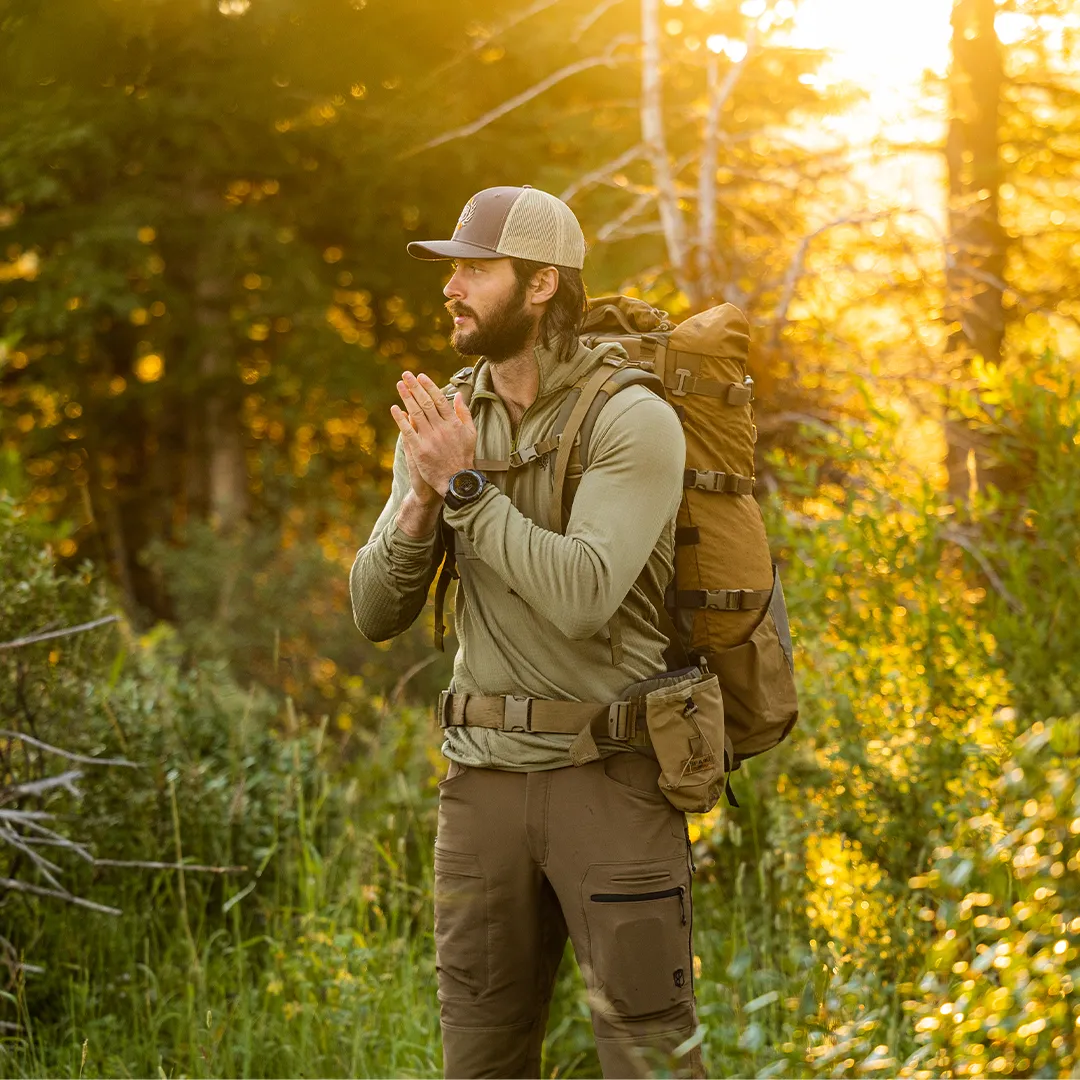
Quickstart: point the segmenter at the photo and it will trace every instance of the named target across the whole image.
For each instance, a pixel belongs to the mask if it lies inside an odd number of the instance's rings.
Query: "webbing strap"
[[[549,504],[549,524],[552,530],[561,534],[565,531],[566,521],[563,504],[563,490],[570,462],[571,451],[584,419],[594,399],[611,376],[612,364],[605,359],[584,385],[563,430],[556,455],[552,491]]]
[[[720,381],[695,377],[689,369],[679,368],[672,373],[665,375],[664,384],[672,396],[701,395],[719,399],[732,406],[741,406],[749,404],[753,399],[753,383],[748,375],[744,383],[724,383]]]
[[[440,515],[439,524],[442,531],[445,551],[434,595],[434,646],[441,652],[445,651],[444,644],[446,629],[444,619],[446,595],[451,581],[458,578],[456,563],[456,533],[448,527]]]
[[[759,609],[767,605],[772,593],[772,588],[761,590],[733,589],[707,590],[672,590],[668,598],[669,605],[674,600],[674,607],[681,609],[700,609],[724,611],[737,611]]]
[[[753,493],[755,483],[754,478],[737,474],[718,471],[693,469],[686,469],[684,473],[684,487],[688,489],[727,494],[749,495]]]
[[[638,726],[639,705],[636,700],[624,700],[610,703],[574,702],[509,695],[501,696],[485,696],[443,691],[439,698],[435,717],[441,728],[462,727],[480,727],[492,730],[578,735],[586,728],[596,728],[600,733],[614,740],[640,746],[646,744],[646,730],[644,724]]]

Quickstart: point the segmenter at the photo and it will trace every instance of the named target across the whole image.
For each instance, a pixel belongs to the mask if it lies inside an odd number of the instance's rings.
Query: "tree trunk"
[[[1002,180],[1002,166],[999,155],[999,119],[1004,72],[1001,48],[994,28],[995,0],[954,0],[952,19],[952,69],[949,77],[950,117],[946,146],[949,192],[949,233],[946,252],[946,319],[953,327],[947,345],[949,376],[963,386],[969,381],[972,359],[976,354],[993,363],[1000,358],[1003,336],[1002,290],[1005,265],[1005,239],[999,217],[999,191]],[[964,498],[979,482],[980,464],[985,470],[986,448],[976,431],[963,420],[952,416],[946,421],[947,457],[950,491],[955,498]]]
[[[661,91],[659,0],[642,0],[641,9],[643,47],[642,63],[641,125],[645,156],[651,166],[656,193],[656,200],[669,260],[676,284],[687,295],[693,308],[697,299],[692,275],[689,271],[686,229],[675,188],[664,132]]]
[[[200,280],[196,286],[197,303],[196,320],[201,340],[200,371],[205,387],[203,432],[209,516],[212,527],[217,531],[230,532],[246,519],[249,507],[248,479],[242,434],[240,428],[239,405],[233,385],[231,358],[225,352],[229,320],[224,305],[228,290],[218,281]]]

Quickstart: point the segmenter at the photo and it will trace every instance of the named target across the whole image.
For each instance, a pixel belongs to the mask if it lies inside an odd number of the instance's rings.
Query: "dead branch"
[[[118,621],[119,617],[115,615],[110,615],[90,622],[71,627],[16,639],[5,643],[0,643],[0,650],[12,649],[34,643],[79,633],[110,623]]]
[[[101,867],[132,868],[163,870],[177,870],[188,872],[219,874],[232,874],[246,872],[248,866],[214,866],[210,865],[152,861],[100,859],[94,858],[93,865]]]
[[[590,171],[568,186],[559,196],[562,201],[568,202],[583,190],[593,185],[604,181],[634,161],[641,155],[643,148],[642,144],[638,143],[612,160]]]
[[[527,89],[503,102],[477,119],[451,130],[399,155],[398,160],[405,160],[441,145],[475,134],[490,124],[537,97],[559,83],[572,76],[599,66],[613,67],[630,61],[632,57],[618,57],[614,55],[620,46],[632,43],[634,38],[624,35],[615,39],[603,55],[582,59],[557,70]]]
[[[571,42],[576,44],[588,29],[611,8],[622,2],[622,0],[602,0],[595,7],[580,20],[571,36]]]
[[[6,878],[0,878],[0,888],[23,893],[63,900],[76,906],[106,914],[118,916],[124,913],[119,909],[93,902],[68,892],[45,888],[14,879]]]
[[[74,762],[85,764],[109,766],[120,766],[136,768],[144,767],[139,763],[117,758],[97,758],[76,754],[51,745],[23,733],[4,730],[0,730],[0,739],[14,739]]]
[[[20,798],[37,796],[59,787],[63,788],[70,794],[77,798],[81,795],[74,783],[83,776],[82,770],[70,770],[63,773],[38,780],[0,788],[0,805]]]
[[[946,540],[954,544],[972,556],[983,571],[991,585],[1005,601],[1009,608],[1016,614],[1021,614],[1024,609],[1022,604],[1006,587],[994,569],[985,555],[974,543],[955,528],[945,528],[942,534]]]
[[[772,332],[772,341],[774,345],[778,342],[780,333],[788,321],[787,315],[794,297],[795,289],[804,271],[806,258],[810,245],[814,239],[835,228],[845,225],[856,225],[895,216],[899,211],[893,209],[882,211],[850,215],[830,221],[802,238],[798,245],[785,276],[783,288]]]
[[[651,193],[638,195],[637,199],[613,219],[604,225],[597,231],[596,238],[597,242],[606,242],[612,234],[616,232],[636,217],[648,207],[654,199]]]

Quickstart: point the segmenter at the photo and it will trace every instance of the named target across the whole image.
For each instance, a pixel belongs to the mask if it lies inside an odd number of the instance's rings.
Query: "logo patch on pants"
[[[673,976],[674,985],[681,988],[684,984],[684,970],[680,968],[674,971]]]

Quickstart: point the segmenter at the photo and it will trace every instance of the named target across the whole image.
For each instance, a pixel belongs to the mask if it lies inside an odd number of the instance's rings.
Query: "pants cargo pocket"
[[[479,857],[450,851],[436,847],[434,893],[435,921],[434,931],[440,1000],[475,999],[488,986],[488,923],[487,892]]]
[[[592,987],[601,998],[600,1011],[612,1011],[624,1019],[661,1013],[692,999],[691,903],[690,886],[685,860],[670,860],[659,863],[590,867],[582,890],[589,936]]]

